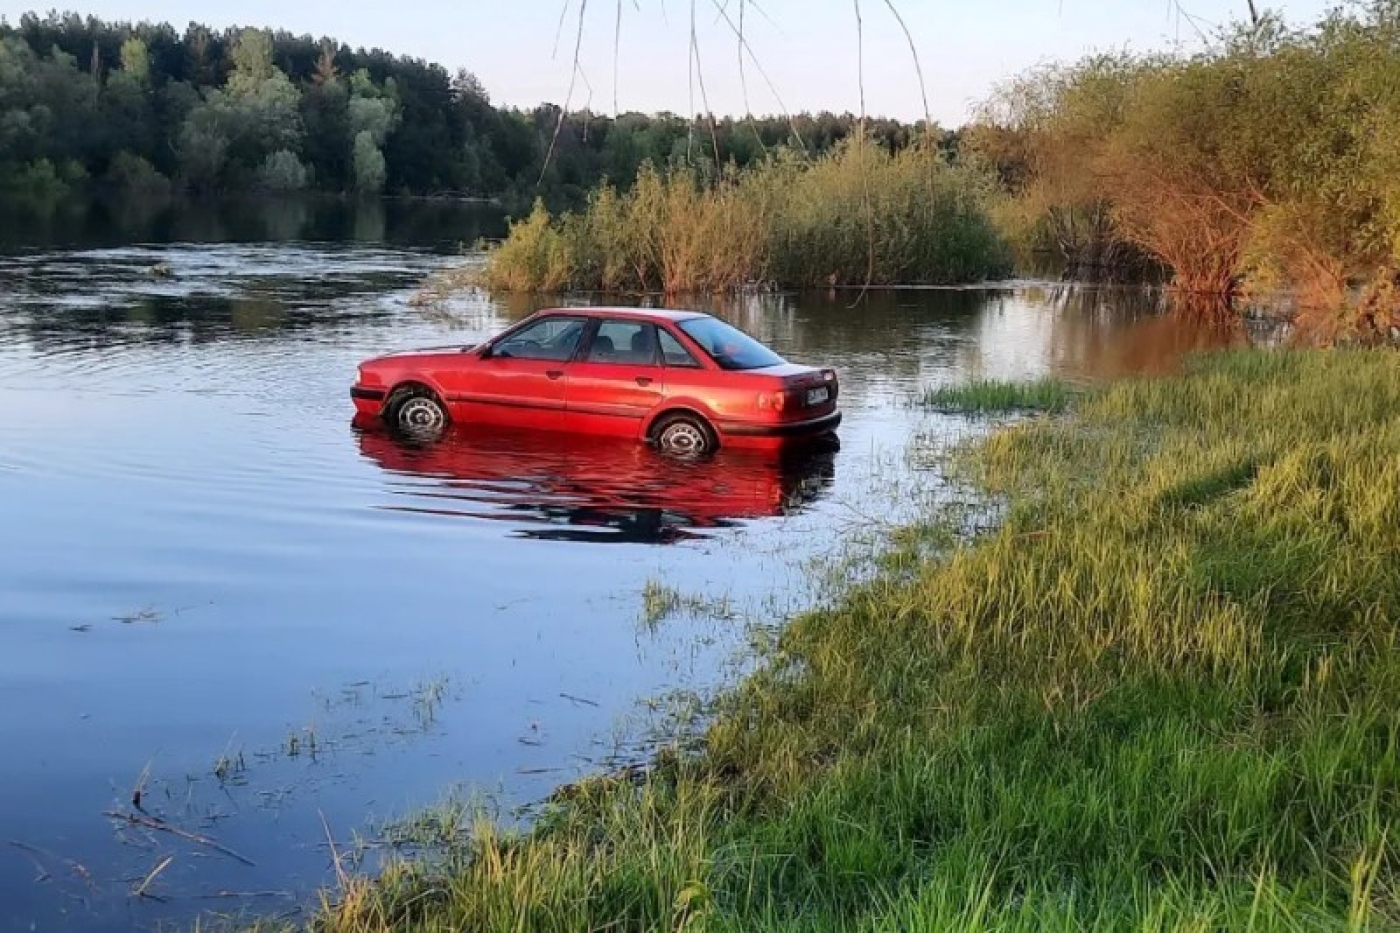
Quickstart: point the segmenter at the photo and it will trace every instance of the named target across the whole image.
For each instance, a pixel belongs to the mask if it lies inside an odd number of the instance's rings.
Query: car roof
[[[593,317],[630,317],[642,319],[682,321],[709,316],[702,312],[690,310],[629,307],[608,307],[588,306],[586,307],[564,307],[541,309],[536,315],[563,314]]]

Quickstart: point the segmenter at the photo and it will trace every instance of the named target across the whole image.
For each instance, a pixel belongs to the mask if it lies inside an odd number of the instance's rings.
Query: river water
[[[122,930],[247,909],[272,916],[296,911],[334,877],[329,844],[374,863],[400,816],[453,795],[493,808],[505,820],[561,783],[638,756],[654,732],[743,671],[755,641],[812,600],[867,530],[904,517],[939,481],[934,453],[981,427],[973,420],[922,413],[912,402],[923,387],[972,377],[1096,379],[1171,368],[1183,353],[1228,341],[1160,314],[1147,293],[1022,282],[978,289],[756,296],[715,309],[793,360],[837,366],[843,384],[840,448],[779,457],[721,455],[709,464],[674,464],[634,444],[464,431],[424,449],[352,425],[348,389],[357,360],[388,350],[484,338],[542,304],[464,295],[441,307],[412,301],[417,285],[495,223],[463,208],[403,206],[147,218],[135,233],[103,219],[9,228],[0,241],[0,812],[0,930]]]

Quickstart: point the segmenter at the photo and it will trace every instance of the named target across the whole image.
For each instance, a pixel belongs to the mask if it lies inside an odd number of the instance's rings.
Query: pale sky
[[[377,47],[476,72],[496,104],[532,106],[543,101],[563,102],[569,87],[580,0],[400,0],[396,3],[334,0],[202,0],[71,0],[81,12],[109,19],[169,21],[182,30],[191,19],[215,27],[253,25],[337,38],[354,47]],[[997,81],[1045,61],[1075,59],[1090,51],[1127,48],[1140,51],[1178,43],[1199,46],[1198,32],[1248,14],[1244,0],[892,0],[909,27],[922,60],[932,116],[945,126],[958,126]],[[740,0],[668,0],[624,0],[616,96],[619,110],[693,112],[702,109],[700,86],[689,82],[690,20],[693,7],[702,69],[711,109],[719,113],[744,114],[735,34],[717,13],[722,7],[736,21]],[[747,0],[745,35],[787,110],[860,111],[854,0]],[[871,114],[913,119],[922,115],[919,86],[907,44],[885,0],[863,0],[866,110]],[[589,102],[596,112],[613,113],[616,0],[586,1],[580,62],[583,77],[574,89],[573,108]],[[1260,7],[1281,11],[1292,23],[1311,23],[1338,0],[1261,0]],[[748,109],[758,114],[783,111],[752,59],[747,60]],[[0,0],[0,13],[13,22],[26,10],[53,6],[20,0]]]

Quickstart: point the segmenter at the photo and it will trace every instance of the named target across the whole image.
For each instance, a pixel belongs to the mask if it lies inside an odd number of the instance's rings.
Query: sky
[[[337,38],[353,47],[376,47],[475,72],[497,105],[533,106],[544,101],[564,102],[576,73],[570,107],[590,106],[595,112],[629,111],[693,113],[704,109],[736,115],[822,110],[860,112],[862,70],[866,113],[903,119],[922,118],[924,109],[913,58],[890,4],[903,16],[921,59],[931,117],[948,128],[961,125],[998,82],[1044,62],[1073,60],[1095,50],[1126,49],[1142,51],[1179,44],[1198,49],[1202,33],[1248,14],[1245,0],[860,0],[863,42],[857,42],[856,0],[746,0],[744,34],[753,54],[745,59],[746,95],[735,30],[741,0],[622,0],[621,39],[615,42],[618,0],[406,0],[375,2],[336,0],[89,0],[76,11],[108,19],[166,21],[181,29],[192,20],[217,28],[250,25]],[[1338,0],[1260,0],[1259,5],[1302,25],[1316,20]],[[0,14],[14,23],[26,10],[51,8],[50,1],[0,0]],[[696,80],[690,51],[692,9],[702,80]],[[583,10],[577,72],[573,55]]]

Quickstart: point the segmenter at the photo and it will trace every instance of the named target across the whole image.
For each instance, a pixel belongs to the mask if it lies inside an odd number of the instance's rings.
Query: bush
[[[50,160],[40,159],[31,163],[0,165],[0,199],[30,205],[51,204],[67,195],[70,191],[69,184]]]
[[[1007,214],[1022,232],[1042,236],[1072,253],[1079,238],[1066,219],[1103,218],[1090,239],[1143,252],[1171,268],[1178,292],[1219,298],[1248,297],[1273,299],[1286,290],[1304,310],[1304,330],[1374,341],[1400,322],[1400,308],[1389,285],[1400,271],[1400,161],[1394,141],[1400,124],[1400,3],[1376,0],[1333,12],[1311,28],[1292,31],[1273,18],[1226,31],[1210,49],[1196,56],[1097,56],[1068,67],[1043,69],[1017,79],[998,91],[968,136],[969,150],[995,166],[1022,211]]]

